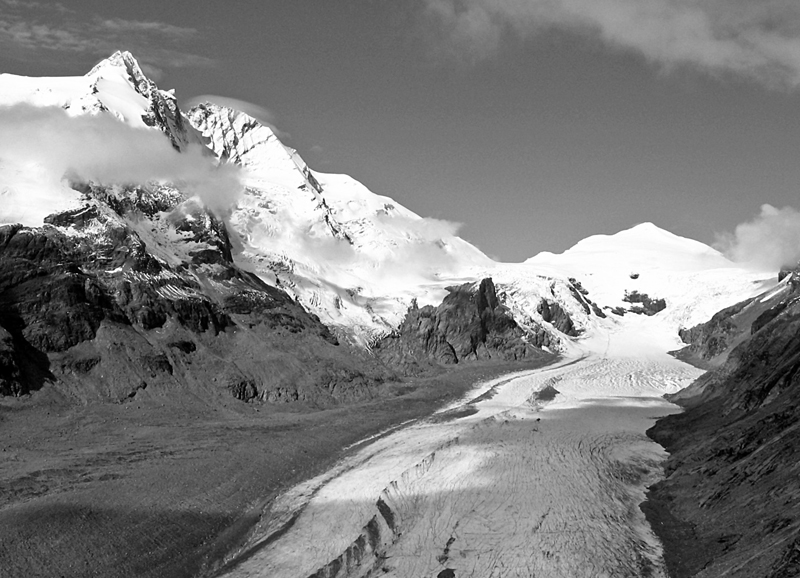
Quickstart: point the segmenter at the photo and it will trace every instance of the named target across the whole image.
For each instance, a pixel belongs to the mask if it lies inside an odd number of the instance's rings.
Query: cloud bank
[[[719,235],[715,246],[733,260],[739,263],[758,269],[774,271],[786,266],[795,266],[800,260],[800,212],[791,207],[776,208],[768,204],[764,204],[759,215],[752,220],[738,225],[733,234]]]
[[[559,29],[602,40],[608,46],[641,54],[651,62],[667,68],[687,64],[711,73],[730,72],[756,79],[771,85],[795,87],[800,83],[800,3],[795,0],[420,0],[426,22],[442,41],[439,45],[440,50],[464,60],[474,62],[495,56],[509,36],[524,39],[550,29]]]
[[[7,162],[45,174],[55,182],[61,181],[65,174],[76,175],[82,179],[108,185],[153,182],[172,183],[191,195],[198,195],[209,208],[219,215],[224,215],[241,194],[240,169],[232,165],[216,166],[199,144],[182,153],[177,152],[163,134],[158,130],[133,128],[107,115],[71,117],[59,107],[36,107],[25,104],[0,107],[0,125],[3,137],[0,141],[0,162]]]

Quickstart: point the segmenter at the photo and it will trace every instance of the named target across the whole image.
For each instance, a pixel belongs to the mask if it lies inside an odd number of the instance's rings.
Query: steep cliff
[[[478,283],[469,283],[449,288],[449,293],[438,307],[428,306],[420,308],[413,304],[399,329],[376,343],[372,350],[379,358],[394,367],[413,373],[433,363],[447,365],[469,361],[495,359],[516,360],[544,355],[530,342],[531,336],[518,326],[509,312],[498,300],[493,280],[487,277]],[[559,307],[559,313],[562,319],[570,319]]]
[[[667,478],[650,489],[647,509],[655,529],[665,542],[666,559],[673,577],[756,576],[775,578],[800,575],[800,475],[800,295],[795,277],[789,276],[773,293],[719,313],[705,330],[696,330],[698,350],[713,358],[713,353],[728,352],[722,365],[670,399],[686,407],[686,412],[661,419],[648,433],[671,453],[666,465]],[[745,329],[737,346],[726,345],[726,339],[738,340],[736,328]]]

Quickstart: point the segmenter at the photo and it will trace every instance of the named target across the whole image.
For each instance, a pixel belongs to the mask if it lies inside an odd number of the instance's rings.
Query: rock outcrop
[[[428,306],[420,308],[414,303],[398,330],[378,341],[373,347],[373,353],[393,367],[397,367],[408,373],[414,373],[433,364],[449,365],[469,361],[494,359],[517,360],[543,354],[529,342],[529,337],[516,323],[509,312],[498,300],[494,284],[489,277],[477,283],[471,283],[449,288],[449,293],[438,307]]]
[[[701,356],[729,350],[724,363],[670,399],[688,408],[684,413],[662,418],[648,433],[671,453],[666,465],[667,478],[650,489],[648,511],[655,531],[662,537],[671,576],[785,577],[800,575],[800,511],[796,506],[800,501],[800,311],[798,289],[788,279],[779,292],[720,312],[704,330],[694,330]],[[731,347],[728,340],[745,326],[744,336],[739,344]]]
[[[543,320],[551,324],[556,329],[562,333],[569,336],[575,336],[579,335],[570,316],[558,302],[548,300],[544,299],[537,308],[537,312],[541,315]]]
[[[646,294],[634,290],[629,292],[627,290],[622,300],[631,304],[629,311],[633,313],[651,316],[665,309],[667,305],[663,298],[653,298]]]

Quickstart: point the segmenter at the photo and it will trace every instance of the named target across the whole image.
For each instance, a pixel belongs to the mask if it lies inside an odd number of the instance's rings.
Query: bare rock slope
[[[800,436],[800,302],[795,271],[772,295],[724,310],[704,328],[693,329],[696,350],[711,359],[725,350],[725,360],[719,368],[707,373],[686,389],[669,398],[687,408],[684,413],[663,418],[647,433],[667,448],[671,455],[666,464],[667,478],[651,488],[646,509],[656,532],[665,542],[666,561],[674,578],[720,576],[781,578],[800,575]],[[727,347],[726,342],[739,344]]]

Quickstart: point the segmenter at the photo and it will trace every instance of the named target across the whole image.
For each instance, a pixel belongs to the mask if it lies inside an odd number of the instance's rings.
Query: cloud
[[[381,224],[382,228],[390,234],[417,239],[423,243],[434,243],[447,238],[456,236],[463,224],[446,220],[433,218],[415,218],[399,215],[388,215],[378,214],[377,219]]]
[[[296,255],[307,255],[337,271],[351,271],[357,275],[366,275],[370,279],[368,283],[395,288],[460,274],[466,267],[478,264],[487,265],[492,262],[479,251],[464,251],[463,241],[455,236],[461,224],[433,218],[413,218],[395,214],[376,216],[377,228],[361,237],[355,246],[344,240],[331,237],[327,232],[304,231],[300,224],[291,224],[291,216],[278,213],[278,220],[284,228],[284,234],[292,235],[291,239],[284,238],[284,242],[296,250]]]
[[[201,103],[208,102],[239,111],[244,113],[256,119],[263,125],[268,127],[274,132],[277,137],[283,141],[292,138],[290,134],[278,128],[275,123],[276,117],[273,112],[259,105],[242,100],[218,95],[200,95],[189,99],[185,105],[187,109]]]
[[[800,260],[800,212],[791,207],[776,208],[768,204],[764,204],[759,215],[752,220],[738,225],[733,234],[719,235],[715,246],[734,261],[757,269],[770,270],[777,270],[784,266],[795,266]]]
[[[0,0],[0,8],[15,9],[44,9],[61,13],[61,14],[72,13],[73,11],[60,2],[41,2],[33,0]]]
[[[496,56],[503,47],[503,41],[510,38],[524,39],[546,30],[559,29],[602,40],[610,47],[637,52],[654,63],[667,68],[688,64],[710,73],[731,72],[753,78],[771,85],[795,87],[800,83],[800,3],[795,0],[441,0],[421,0],[423,17],[430,32],[444,40],[436,45],[441,52],[472,62]]]
[[[144,67],[158,74],[158,67],[205,67],[215,65],[216,61],[212,58],[187,50],[187,46],[201,41],[198,29],[151,20],[133,20],[116,17],[104,18],[97,14],[81,14],[58,3],[47,3],[32,1],[0,0],[0,48],[8,54],[19,56],[32,55],[54,55],[75,54],[95,57],[106,56],[118,50],[128,50],[134,54]]]
[[[211,210],[221,216],[226,214],[242,192],[240,169],[232,165],[215,166],[199,144],[182,153],[176,151],[160,131],[149,129],[137,129],[120,122],[108,115],[88,115],[72,117],[59,107],[36,107],[25,104],[0,107],[0,125],[3,137],[0,141],[0,161],[7,162],[48,175],[57,183],[66,175],[106,185],[157,182],[173,184],[190,195],[198,195]]]

